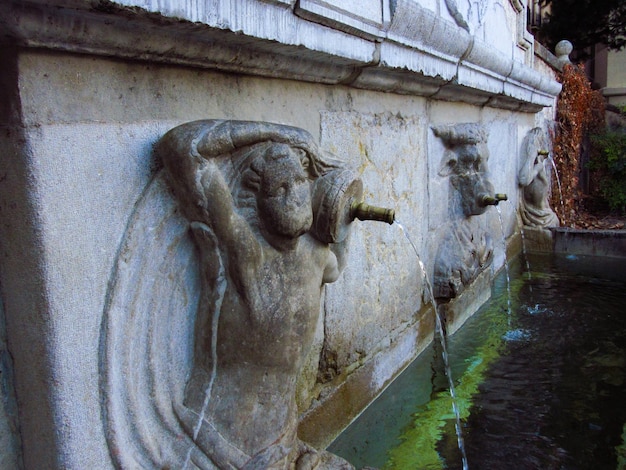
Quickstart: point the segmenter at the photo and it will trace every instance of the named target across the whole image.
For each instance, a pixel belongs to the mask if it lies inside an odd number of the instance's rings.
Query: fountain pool
[[[470,469],[626,469],[626,264],[623,259],[574,256],[536,255],[528,257],[533,276],[525,274],[526,264],[522,259],[511,263],[511,316],[509,325],[507,284],[503,273],[495,279],[492,299],[448,340],[449,354],[463,425],[466,452]],[[450,396],[437,342],[433,342],[329,448],[359,468],[365,466],[400,470],[461,469],[462,460],[458,449]]]

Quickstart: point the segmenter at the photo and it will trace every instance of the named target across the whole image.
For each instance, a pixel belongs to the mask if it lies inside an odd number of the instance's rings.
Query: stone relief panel
[[[355,172],[337,158],[320,150],[305,130],[270,123],[233,121],[197,121],[174,128],[159,141],[156,152],[165,164],[138,202],[117,260],[105,310],[101,344],[102,404],[110,453],[118,468],[285,469],[352,469],[344,460],[306,445],[297,438],[296,381],[312,343],[318,319],[323,284],[336,280],[344,265],[353,202],[361,199],[362,185]]]
[[[518,152],[519,143],[518,134],[519,123],[505,113],[496,112],[491,116],[485,116],[483,124],[489,131],[488,147],[489,151],[489,179],[494,187],[496,194],[501,192],[503,188],[516,188],[517,184]],[[496,207],[491,207],[484,215],[478,218],[485,224],[485,229],[492,235],[494,242],[494,252],[492,266],[502,267],[505,261],[504,245],[503,236],[507,238],[517,232],[518,222],[516,209],[519,199],[518,191],[510,191],[506,195],[507,199],[499,202]]]
[[[433,126],[433,134],[443,142],[445,149],[438,170],[438,175],[442,183],[449,186],[447,203],[448,222],[440,225],[436,230],[437,245],[434,265],[433,288],[435,296],[440,303],[456,297],[491,264],[493,259],[493,242],[490,234],[476,217],[484,213],[489,205],[495,202],[493,186],[489,178],[487,163],[489,157],[486,128],[480,124],[473,123]]]

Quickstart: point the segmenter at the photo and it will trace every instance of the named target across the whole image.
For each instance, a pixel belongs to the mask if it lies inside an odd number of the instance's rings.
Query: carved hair
[[[523,141],[523,159],[533,162],[539,151],[549,151],[549,143],[543,130],[539,127],[535,127],[528,132]]]
[[[265,150],[275,143],[282,143],[304,151],[309,159],[309,177],[315,179],[335,169],[345,167],[345,164],[327,153],[320,150],[309,133],[302,129],[284,125],[264,122],[209,120],[202,120],[184,124],[169,131],[158,143],[155,150],[156,154],[163,161],[172,187],[183,211],[189,220],[202,220],[202,209],[207,204],[202,183],[202,175],[205,170],[207,161],[213,161],[218,167],[231,189],[236,204],[240,207],[251,207],[250,191],[254,189],[255,172],[258,177],[261,163],[252,164],[265,156]]]
[[[454,147],[460,145],[487,143],[487,132],[484,127],[484,126],[478,123],[460,123],[460,124],[433,126],[432,129],[435,135],[440,138],[448,148]]]
[[[483,125],[476,123],[462,123],[460,124],[432,126],[433,133],[442,140],[446,148],[438,173],[441,176],[458,175],[478,171],[482,172],[486,171],[485,163],[489,155],[486,145],[487,139],[487,132]],[[465,146],[476,146],[477,150],[469,149]],[[463,152],[460,148],[466,149]]]

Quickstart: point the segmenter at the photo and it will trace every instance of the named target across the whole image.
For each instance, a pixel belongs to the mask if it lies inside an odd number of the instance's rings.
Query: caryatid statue
[[[532,129],[525,137],[523,141],[521,159],[522,165],[519,171],[518,180],[523,189],[523,195],[520,206],[520,215],[525,226],[540,228],[555,227],[559,226],[558,218],[549,205],[550,178],[546,168],[546,162],[549,157],[548,144],[544,131],[538,127]]]
[[[199,467],[226,469],[347,469],[353,467],[344,460],[325,451],[317,451],[297,438],[296,380],[312,343],[320,309],[322,285],[335,281],[342,270],[350,223],[362,194],[361,181],[345,164],[320,150],[306,131],[289,126],[260,122],[206,120],[188,123],[172,129],[159,142],[157,152],[164,162],[169,182],[183,214],[189,221],[199,253],[203,287],[196,321],[193,371],[186,388],[184,404],[176,410],[182,424],[197,446],[190,454],[189,460]]]

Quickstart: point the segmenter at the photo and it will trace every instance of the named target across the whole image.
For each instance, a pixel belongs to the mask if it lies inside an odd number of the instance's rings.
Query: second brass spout
[[[481,201],[484,206],[491,205],[498,205],[499,202],[502,201],[508,200],[508,196],[505,194],[501,193],[497,193],[493,196],[488,195],[484,195],[481,200]]]
[[[363,202],[356,202],[352,204],[350,214],[352,219],[358,219],[362,221],[369,220],[385,222],[389,224],[393,224],[395,219],[395,211],[392,209],[378,207],[367,204]]]

